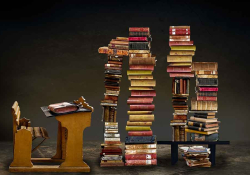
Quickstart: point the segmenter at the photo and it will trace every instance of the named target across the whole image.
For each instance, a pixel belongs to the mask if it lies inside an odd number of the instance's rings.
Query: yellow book
[[[169,66],[189,66],[189,67],[193,64],[191,63],[180,62],[176,62],[174,63],[170,63]]]
[[[155,144],[128,144],[130,145],[125,145],[126,150],[130,150],[145,149],[156,149],[157,147],[157,145]]]
[[[176,28],[180,29],[178,28],[190,29],[190,26],[171,26],[168,28],[173,29],[178,29]]]
[[[151,126],[152,124],[152,122],[133,122],[127,121],[127,126]]]
[[[133,115],[134,113],[134,115],[147,114],[152,114],[152,111],[127,111],[128,116],[129,115]]]
[[[194,51],[186,50],[171,50],[170,53],[170,55],[190,55],[194,56],[195,54],[195,52]]]
[[[218,133],[218,130],[210,131],[198,131],[190,129],[185,129],[185,132],[194,133],[199,134],[208,135],[216,133]]]
[[[152,71],[148,70],[127,70],[127,75],[152,75]]]
[[[145,54],[143,53],[147,54],[145,53],[150,53],[150,50],[129,50],[129,54],[136,54],[134,53]]]
[[[147,58],[152,56],[153,57],[151,54],[151,53],[142,54],[140,53],[135,53],[131,54],[130,52],[129,57],[131,58],[138,57]],[[154,57],[155,57],[155,56],[154,55]]]
[[[190,62],[191,64],[192,60],[192,56],[188,55],[168,55],[167,58],[167,62]]]
[[[218,78],[218,75],[197,75],[197,78]]]
[[[129,77],[128,75],[128,80],[137,79],[153,79],[153,75],[130,75]]]
[[[155,87],[156,85],[156,80],[131,80],[131,86],[146,86]]]
[[[149,122],[154,121],[154,114],[149,114],[147,115],[129,115],[129,121],[132,122],[139,122],[144,121]]]
[[[194,45],[185,45],[181,46],[170,46],[171,48],[171,50],[191,50],[196,51],[196,46]]]
[[[154,88],[152,87],[148,87],[136,86],[132,86],[134,87],[129,87],[129,90],[154,90]]]
[[[150,126],[126,126],[126,130],[129,131],[150,131],[151,130]]]

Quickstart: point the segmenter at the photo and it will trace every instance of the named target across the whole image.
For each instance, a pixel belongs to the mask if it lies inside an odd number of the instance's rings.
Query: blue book
[[[199,134],[191,133],[190,135],[191,141],[218,141],[219,139],[219,135],[218,133],[210,134],[212,135],[207,135]]]
[[[125,142],[127,144],[132,144],[147,143],[155,143],[156,141],[156,135],[152,135],[154,136],[127,136]]]

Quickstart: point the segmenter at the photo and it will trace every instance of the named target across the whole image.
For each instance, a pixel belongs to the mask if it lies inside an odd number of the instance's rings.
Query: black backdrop
[[[12,140],[12,118],[10,108],[16,99],[20,104],[22,117],[30,118],[33,126],[45,126],[53,139],[56,138],[57,123],[54,118],[46,119],[39,107],[61,101],[71,101],[83,95],[87,102],[96,109],[92,115],[92,127],[85,129],[84,140],[103,140],[103,134],[101,118],[102,110],[100,103],[105,90],[103,82],[104,78],[104,65],[107,61],[105,54],[98,54],[98,47],[107,45],[111,39],[117,36],[128,36],[128,28],[138,26],[150,27],[153,40],[152,45],[152,51],[157,57],[157,65],[153,74],[157,82],[156,90],[157,96],[154,100],[155,107],[155,121],[152,128],[159,140],[170,140],[172,131],[169,122],[172,118],[171,95],[171,79],[166,72],[167,63],[165,58],[169,52],[168,39],[168,30],[170,25],[191,25],[191,38],[197,47],[196,54],[193,61],[214,61],[219,63],[219,110],[218,117],[221,122],[220,133],[221,140],[250,140],[249,134],[250,130],[248,125],[250,121],[249,110],[249,53],[249,16],[247,12],[248,5],[238,1],[231,1],[223,4],[180,1],[156,1],[148,2],[144,0],[131,2],[102,1],[102,3],[93,2],[83,3],[83,1],[61,1],[46,3],[37,1],[1,4],[0,49],[0,76],[1,80],[0,103],[1,118],[0,123],[0,140]],[[127,75],[128,61],[127,56],[124,60],[123,75],[119,99],[118,114],[119,130],[123,141],[126,135],[125,127],[128,117],[126,113],[128,109],[126,102],[129,95]],[[191,96],[194,96],[194,80],[192,78],[191,89]]]

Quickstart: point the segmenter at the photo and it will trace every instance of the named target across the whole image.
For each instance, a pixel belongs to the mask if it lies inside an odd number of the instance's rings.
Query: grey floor
[[[158,145],[158,165],[150,167],[135,167],[99,168],[99,162],[100,142],[92,141],[85,141],[84,144],[84,160],[91,168],[91,174],[131,174],[135,175],[140,174],[148,174],[152,175],[157,174],[169,174],[173,175],[182,174],[198,174],[207,175],[205,174],[214,175],[218,174],[223,175],[234,174],[239,175],[250,174],[250,142],[232,142],[231,145],[221,145],[217,147],[216,166],[209,168],[191,168],[187,166],[181,156],[179,154],[179,160],[176,165],[172,166],[170,160],[170,145]],[[0,142],[0,174],[35,174],[33,173],[8,173],[8,167],[12,160],[12,142]],[[39,148],[33,155],[33,157],[51,157],[55,153],[55,149],[56,143],[49,141]],[[42,175],[49,174],[70,174],[68,173],[37,173]],[[69,173],[72,174],[84,174],[82,173]]]

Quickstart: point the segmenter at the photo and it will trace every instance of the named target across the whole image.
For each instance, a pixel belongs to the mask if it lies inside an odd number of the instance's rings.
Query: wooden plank
[[[35,165],[32,167],[9,167],[9,171],[12,172],[90,172],[90,168],[89,166],[83,167],[62,167],[59,165]]]
[[[37,163],[41,162],[46,163],[61,162],[66,161],[64,159],[60,159],[48,158],[31,158],[31,162],[36,162]]]

